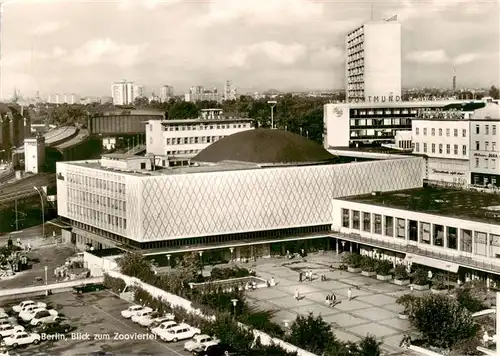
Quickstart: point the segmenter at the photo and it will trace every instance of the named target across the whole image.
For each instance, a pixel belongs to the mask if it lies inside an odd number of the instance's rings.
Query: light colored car
[[[172,321],[175,320],[175,316],[169,313],[162,316],[152,317],[151,315],[138,321],[140,325],[153,329],[152,328],[156,327],[164,322],[168,321]]]
[[[39,334],[33,333],[22,332],[18,332],[18,333],[12,335],[12,336],[5,338],[2,340],[2,344],[8,347],[15,347],[23,345],[34,344],[36,345],[40,342],[41,338]]]
[[[172,321],[166,321],[156,327],[151,329],[151,333],[161,338],[161,335],[167,331],[169,329],[178,325],[176,322]]]
[[[144,306],[137,305],[133,305],[122,311],[121,312],[122,317],[127,318],[127,319],[130,318],[137,313],[146,309]]]
[[[200,329],[191,327],[188,324],[182,323],[177,326],[172,327],[159,335],[160,339],[167,342],[178,342],[176,341],[192,338],[196,335],[201,334]]]
[[[41,324],[48,324],[56,322],[59,318],[58,313],[56,310],[49,310],[45,309],[37,312],[33,317],[30,322],[31,325],[36,326],[40,325]]]
[[[24,310],[20,313],[19,312],[19,317],[25,322],[30,322],[37,312],[44,310],[46,310],[45,308],[41,307],[32,306]]]
[[[150,308],[144,308],[144,309],[132,315],[131,320],[136,323],[139,323],[140,320],[144,318],[146,318],[152,315],[154,315],[154,311]]]
[[[18,325],[4,324],[5,325],[0,325],[0,336],[3,338],[8,337],[18,332],[22,332],[25,330],[23,326]]]
[[[46,308],[47,307],[46,303],[40,302],[35,302],[31,300],[26,300],[17,305],[13,306],[12,308],[15,313],[20,313],[24,309],[29,306],[33,306]]]
[[[211,337],[210,336],[205,334],[200,334],[202,335],[195,335],[192,340],[187,341],[184,345],[184,350],[186,350],[190,352],[194,350],[199,348],[203,348],[209,344],[209,343],[214,344],[218,344],[220,340],[215,340]]]

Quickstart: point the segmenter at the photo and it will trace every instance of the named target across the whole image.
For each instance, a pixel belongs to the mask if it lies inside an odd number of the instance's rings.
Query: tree
[[[149,107],[149,103],[150,105],[148,98],[144,97],[138,97],[134,99],[134,104],[133,104],[135,108],[144,108]]]
[[[494,99],[500,99],[500,93],[499,89],[495,86],[493,84],[489,90],[489,96],[493,98]]]
[[[303,316],[299,315],[291,326],[290,330],[290,334],[287,341],[295,345],[297,345],[306,350],[316,354],[321,354],[329,344],[333,343],[336,341],[333,333],[331,332],[329,324],[323,320],[322,316],[314,317],[312,313],[307,316]]]
[[[128,253],[121,257],[116,261],[121,273],[126,275],[135,277],[147,283],[151,283],[151,279],[154,274],[152,270],[152,265],[150,261],[144,258],[141,254],[137,253]]]
[[[422,339],[430,345],[438,347],[449,348],[455,344],[475,336],[477,332],[478,328],[473,320],[469,311],[463,307],[455,300],[449,296],[437,294],[431,294],[421,297],[416,297],[409,306],[408,311],[409,319],[411,323],[422,335]]]
[[[66,104],[56,106],[50,114],[49,119],[49,123],[60,125],[74,125],[78,124],[82,125],[86,125],[87,121],[87,112],[83,106],[75,104],[70,105]]]
[[[222,343],[228,344],[240,351],[246,351],[250,349],[254,339],[253,333],[249,330],[244,329],[239,326],[234,318],[227,313],[221,313],[216,316],[216,320],[207,322],[201,327],[207,335],[216,335],[218,339],[220,339]]]
[[[169,107],[168,114],[168,118],[177,120],[178,119],[185,119],[194,118],[198,117],[200,110],[197,105],[191,102],[176,102]]]

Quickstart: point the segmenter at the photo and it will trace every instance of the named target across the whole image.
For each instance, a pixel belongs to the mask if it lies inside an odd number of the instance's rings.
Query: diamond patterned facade
[[[149,242],[188,237],[193,237],[328,224],[333,223],[333,199],[338,197],[365,194],[375,191],[388,191],[422,187],[424,163],[421,158],[400,159],[332,165],[292,167],[259,168],[242,170],[148,176],[113,172],[106,175],[117,175],[116,180],[125,183],[126,206],[126,225],[120,234],[136,241]],[[58,206],[60,215],[78,221],[84,218],[71,213],[67,207],[69,197],[67,183],[63,180],[58,180]],[[70,162],[58,164],[58,173],[66,174],[74,169]],[[103,229],[109,230],[103,221],[82,221]],[[96,174],[84,170],[94,171],[96,168],[84,168],[80,164],[77,171],[89,176]]]

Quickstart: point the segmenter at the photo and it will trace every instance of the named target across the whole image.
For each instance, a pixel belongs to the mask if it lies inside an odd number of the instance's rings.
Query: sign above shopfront
[[[438,174],[442,174],[456,176],[463,176],[466,174],[463,172],[459,172],[455,171],[445,170],[432,169],[432,173]]]
[[[412,97],[408,98],[411,100],[403,100],[401,96],[393,95],[391,92],[389,95],[373,96],[368,96],[364,99],[358,98],[349,100],[349,102],[354,103],[368,103],[399,102],[406,101],[404,102],[419,101],[430,101],[451,100],[455,100],[454,98],[444,97],[430,96]]]
[[[478,157],[493,158],[498,158],[498,155],[495,153],[490,153],[486,154],[484,153],[476,152],[475,154],[474,152],[474,157]]]

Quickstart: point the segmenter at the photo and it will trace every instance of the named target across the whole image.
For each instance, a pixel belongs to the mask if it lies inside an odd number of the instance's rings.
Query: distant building
[[[169,85],[163,85],[160,89],[160,101],[162,102],[166,102],[170,100],[170,99],[174,97],[174,94],[173,87]]]
[[[86,97],[81,100],[81,104],[86,105],[88,105],[94,103],[100,103],[101,101],[102,100],[98,97],[94,97],[93,96],[89,97]],[[112,99],[111,100],[112,102]]]
[[[80,104],[81,102],[80,96],[75,94],[59,94],[55,93],[57,94],[49,94],[47,101],[48,103],[53,104],[70,104],[68,105],[76,104]]]
[[[113,98],[110,96],[104,96],[100,98],[100,103],[103,104],[112,104],[113,102]]]
[[[158,157],[157,165],[161,166],[165,166],[181,164],[188,164],[189,159],[193,157],[209,145],[225,137],[241,131],[249,130],[254,128],[252,119],[246,118],[224,116],[222,109],[202,109],[199,117],[195,119],[179,120],[172,119],[164,121],[154,120],[150,120],[146,128],[146,153]]]
[[[370,98],[381,96],[401,96],[402,88],[401,61],[401,24],[391,19],[389,20],[368,22],[348,33],[346,37],[346,98],[347,102],[360,101],[371,101]]]
[[[238,96],[237,93],[237,88],[233,85],[231,81],[227,81],[224,86],[223,100],[236,100]]]
[[[124,80],[119,82],[115,82],[111,87],[113,102],[116,105],[129,105],[133,104],[135,99],[139,97],[144,97],[144,90],[143,86],[135,84],[134,82],[129,82]]]
[[[24,141],[25,165],[25,171],[37,174],[43,172],[43,166],[45,162],[45,137],[42,135],[38,135],[33,138],[26,138]]]
[[[188,102],[211,101],[215,101],[219,103],[223,101],[223,95],[217,91],[217,87],[212,90],[205,90],[203,86],[195,86],[190,89],[188,93],[185,94],[185,101]]]

